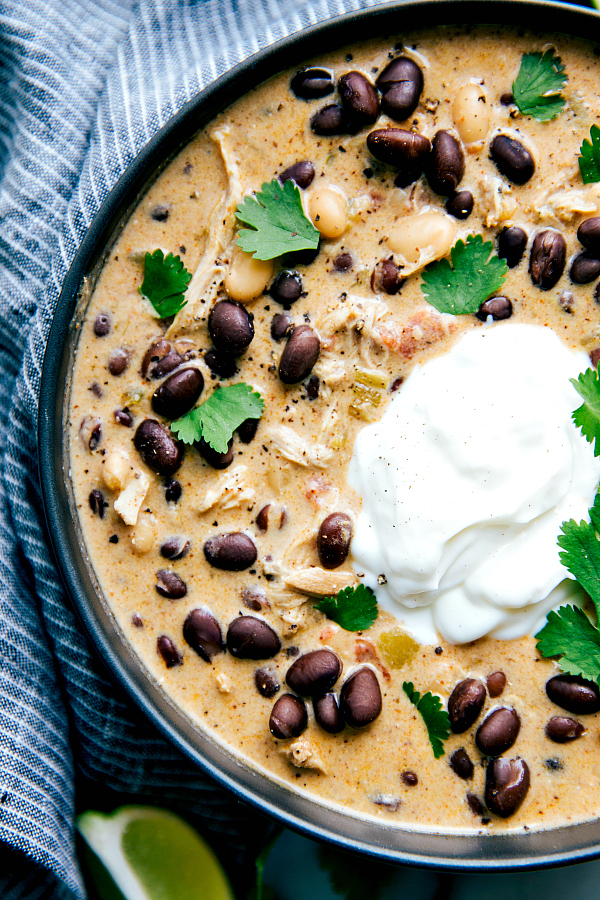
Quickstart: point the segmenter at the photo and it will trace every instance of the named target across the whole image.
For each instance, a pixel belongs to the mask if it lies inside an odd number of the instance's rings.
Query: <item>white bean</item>
[[[124,488],[126,483],[131,476],[131,469],[130,458],[126,451],[118,449],[114,449],[109,451],[106,455],[102,471],[103,481],[110,490],[120,490]]]
[[[392,252],[402,257],[401,261],[410,266],[423,265],[443,257],[448,253],[453,243],[455,228],[449,217],[442,213],[433,211],[414,216],[408,216],[399,220],[392,229],[388,237],[388,244]]]
[[[309,202],[310,216],[315,226],[325,238],[339,238],[346,230],[348,219],[348,204],[346,196],[339,188],[331,185],[318,188],[311,194]]]
[[[134,531],[131,533],[131,541],[133,549],[136,554],[142,555],[148,553],[154,547],[155,538],[154,519],[145,515],[140,517]]]
[[[466,145],[478,143],[485,139],[489,130],[490,122],[490,111],[485,92],[481,85],[469,83],[462,86],[456,94],[452,109],[454,121],[461,138]]]
[[[237,247],[234,252],[229,271],[224,280],[225,290],[231,299],[244,303],[248,303],[257,298],[262,294],[272,277],[273,271],[273,260],[259,260]]]

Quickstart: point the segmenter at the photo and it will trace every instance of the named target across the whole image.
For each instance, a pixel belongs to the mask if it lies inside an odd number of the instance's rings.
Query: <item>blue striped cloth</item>
[[[168,118],[207,83],[251,53],[287,34],[350,9],[371,5],[372,0],[140,0],[0,0],[0,461],[0,840],[4,842],[0,872],[0,895],[4,900],[85,897],[74,849],[74,785],[76,772],[102,785],[203,818],[234,847],[243,842],[250,813],[219,790],[160,736],[106,677],[93,655],[66,599],[45,538],[36,467],[36,422],[38,389],[45,342],[62,283],[76,249],[101,202],[136,153]]]

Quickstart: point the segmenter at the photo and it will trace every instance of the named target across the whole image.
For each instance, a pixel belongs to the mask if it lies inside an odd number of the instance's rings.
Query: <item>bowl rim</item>
[[[197,729],[150,677],[117,626],[95,587],[73,512],[67,482],[63,413],[74,343],[73,318],[85,283],[99,268],[120,222],[124,222],[153,179],[193,135],[239,97],[274,74],[333,49],[370,37],[395,35],[430,25],[475,24],[516,25],[536,30],[542,20],[545,34],[554,31],[588,39],[593,21],[600,20],[598,11],[549,0],[397,0],[325,20],[271,44],[224,73],[188,101],[147,143],[126,168],[98,210],[76,252],[62,286],[48,338],[41,375],[38,416],[38,452],[40,484],[49,540],[68,594],[98,656],[112,676],[163,735],[214,780],[241,799],[301,834],[392,863],[462,872],[525,870],[585,861],[600,856],[600,820],[535,832],[511,834],[456,834],[413,830],[333,808],[295,792],[245,763]]]

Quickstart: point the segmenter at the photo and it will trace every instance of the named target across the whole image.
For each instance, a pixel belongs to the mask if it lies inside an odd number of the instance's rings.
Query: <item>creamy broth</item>
[[[576,234],[581,221],[600,212],[598,185],[582,185],[576,158],[595,118],[600,69],[595,47],[560,35],[542,36],[495,28],[443,28],[356,45],[310,62],[342,74],[355,70],[375,79],[395,54],[398,40],[424,71],[421,101],[407,123],[395,123],[381,113],[377,124],[352,135],[316,136],[310,129],[310,117],[335,96],[306,102],[289,91],[291,71],[275,77],[233,105],[193,139],[150,187],[118,238],[97,281],[81,328],[70,399],[69,432],[73,487],[87,551],[109,607],[149,673],[195,724],[255,768],[324,804],[399,825],[432,830],[493,831],[547,828],[597,817],[600,806],[600,759],[597,714],[581,716],[587,734],[567,745],[550,742],[543,729],[551,716],[568,715],[546,697],[545,682],[559,671],[554,661],[541,658],[531,635],[508,642],[483,638],[465,646],[405,644],[407,660],[401,665],[379,639],[402,623],[381,608],[376,623],[362,634],[345,631],[312,607],[315,599],[285,583],[280,573],[320,567],[314,541],[321,521],[332,512],[360,513],[360,501],[345,479],[359,429],[380,416],[398,384],[416,365],[449,351],[467,330],[486,327],[473,315],[442,318],[422,297],[420,273],[410,274],[397,294],[372,290],[371,277],[375,264],[393,255],[387,240],[396,222],[428,208],[444,213],[444,202],[422,178],[405,189],[394,187],[394,169],[372,160],[365,138],[376,127],[412,128],[431,139],[441,128],[457,135],[452,106],[460,87],[472,82],[484,87],[491,120],[484,143],[465,150],[465,172],[459,187],[474,194],[474,209],[466,220],[448,217],[453,241],[475,233],[495,242],[504,227],[518,224],[528,233],[529,245],[520,263],[509,271],[501,293],[512,301],[513,317],[495,328],[527,323],[551,327],[569,348],[591,352],[600,346],[600,318],[594,283],[581,285],[569,280],[570,259],[583,251]],[[207,324],[211,293],[190,302],[166,329],[138,291],[144,276],[143,253],[160,248],[178,255],[192,273],[214,249],[214,210],[237,178],[244,194],[256,189],[299,160],[311,160],[317,173],[304,198],[328,184],[342,190],[348,200],[348,223],[341,237],[325,239],[314,262],[291,266],[301,276],[303,293],[287,312],[295,326],[310,324],[321,338],[317,397],[303,383],[286,387],[276,373],[285,342],[271,338],[272,319],[285,309],[266,292],[248,304],[256,333],[233,378],[218,379],[203,359],[211,344]],[[261,393],[266,405],[255,436],[248,444],[235,437],[233,464],[218,472],[190,446],[174,478],[181,484],[180,500],[167,502],[164,479],[145,466],[132,444],[136,429],[144,418],[158,418],[150,403],[160,381],[140,373],[149,345],[163,336],[204,375],[203,401],[216,385],[245,381]],[[358,664],[371,666],[382,688],[383,712],[368,728],[328,735],[311,716],[303,736],[279,742],[268,731],[272,704],[286,691],[285,674],[298,655],[324,646],[339,654],[344,670],[335,691]],[[483,809],[485,759],[472,738],[488,711],[500,705],[517,709],[522,728],[507,757],[527,760],[532,786],[518,811],[505,821]],[[487,700],[474,727],[445,741],[445,756],[434,759],[423,721],[402,690],[404,680],[447,701],[456,683],[470,676],[482,680],[500,669],[507,677],[503,694]],[[256,615],[271,625],[282,641],[282,650],[271,660],[238,659],[223,651],[206,662],[185,643],[181,629],[190,610],[207,607],[225,632],[239,614]],[[519,114],[499,98],[509,92],[524,53],[542,50],[554,44],[568,73],[565,110],[545,124]],[[561,232],[567,243],[567,266],[557,285],[544,292],[533,286],[527,269],[532,237],[546,228]],[[135,525],[127,525],[113,507],[120,491],[107,488],[104,467],[113,452],[120,450],[128,472],[141,471],[150,482]],[[258,549],[257,562],[243,572],[225,572],[208,565],[202,548],[208,538],[227,532],[247,532]],[[521,187],[502,177],[489,154],[490,139],[499,132],[518,137],[533,153],[537,171]],[[172,601],[155,590],[158,570],[174,571],[187,585],[186,596]],[[221,299],[235,235],[225,234],[215,277]],[[448,765],[453,752],[464,747],[475,767],[472,779],[464,780]],[[170,561],[158,553],[165,540],[177,536],[191,543],[186,556]],[[255,684],[255,670],[266,669],[281,687],[272,698],[260,695]],[[169,668],[156,648],[160,636],[170,637],[182,662]],[[355,582],[351,556],[333,571],[342,585]],[[295,462],[282,426],[304,441]],[[382,381],[363,390],[356,374],[375,371]],[[257,525],[257,515],[269,504],[267,531]],[[97,316],[107,316],[107,333],[98,337]],[[350,268],[339,268],[341,254],[350,254]],[[125,410],[132,420],[115,420],[115,410]]]

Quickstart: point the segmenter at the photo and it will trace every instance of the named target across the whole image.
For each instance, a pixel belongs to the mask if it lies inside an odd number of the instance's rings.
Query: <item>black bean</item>
[[[577,233],[577,237],[581,244],[591,253],[600,257],[600,217],[592,217],[582,222],[579,227]]]
[[[532,282],[543,290],[548,290],[554,287],[564,271],[566,259],[566,242],[561,233],[548,230],[539,233],[535,236],[531,250],[529,270]]]
[[[103,337],[109,334],[111,327],[111,319],[108,313],[99,313],[96,318],[93,326],[94,334],[98,337]]]
[[[277,275],[269,289],[269,293],[273,300],[279,303],[287,309],[300,298],[303,288],[302,280],[299,274],[296,272],[284,269]]]
[[[212,308],[208,318],[208,327],[210,335],[217,351],[226,356],[237,357],[244,353],[254,338],[254,328],[252,317],[244,307],[244,306],[236,301],[227,299],[218,301]]]
[[[168,669],[182,664],[183,660],[172,639],[165,635],[161,635],[157,640],[157,649],[164,661]]]
[[[319,395],[320,385],[320,381],[319,377],[315,374],[311,375],[306,384],[306,392],[308,399],[312,401],[317,399]]]
[[[485,789],[485,803],[489,810],[497,816],[504,818],[514,814],[523,801],[529,789],[530,783],[530,774],[528,764],[523,759],[514,759],[498,758],[490,761],[487,767]]]
[[[108,360],[107,367],[111,375],[118,377],[125,372],[129,365],[131,357],[131,352],[124,348],[119,348],[112,351]]]
[[[166,418],[173,420],[180,418],[192,409],[202,392],[204,385],[204,379],[200,370],[194,367],[180,369],[172,374],[157,388],[152,397],[152,407],[154,412]]]
[[[167,220],[169,216],[169,207],[163,204],[158,204],[160,205],[155,206],[151,212],[151,218],[156,221],[163,222]]]
[[[398,121],[402,121],[408,118],[416,109],[423,87],[423,76],[421,70],[413,60],[407,57],[399,57],[388,64],[379,76],[376,83],[382,94],[382,108],[390,117]]]
[[[558,706],[574,714],[591,714],[600,711],[600,691],[597,684],[586,680],[579,676],[561,675],[551,678],[546,685],[546,692],[549,699]]]
[[[426,174],[430,185],[436,193],[446,196],[453,195],[464,174],[464,154],[459,143],[453,135],[446,131],[440,130],[434,136],[431,146],[431,151],[426,164]]]
[[[241,571],[251,567],[257,559],[257,551],[252,539],[242,532],[233,532],[213,536],[204,543],[204,552],[207,562],[213,567],[228,571]]]
[[[511,106],[514,102],[514,98],[513,93],[507,92],[500,95],[500,101],[503,106]]]
[[[339,254],[334,258],[333,263],[334,270],[339,272],[343,272],[352,269],[353,265],[353,259],[352,255],[348,252],[344,252]]]
[[[545,730],[546,736],[555,743],[565,743],[573,741],[577,739],[583,735],[585,731],[583,724],[573,718],[561,716],[555,716],[550,719],[547,724]]]
[[[80,423],[79,434],[82,444],[92,452],[96,449],[102,438],[102,420],[96,416],[85,416]]]
[[[211,348],[204,353],[204,358],[207,365],[213,373],[221,378],[232,378],[238,371],[235,358],[218,352],[215,348]]]
[[[180,482],[174,479],[171,479],[165,483],[165,499],[169,502],[178,502],[182,494],[182,490]]]
[[[367,145],[370,152],[375,158],[398,169],[397,186],[405,187],[418,179],[423,172],[431,147],[429,139],[415,132],[394,128],[386,128],[371,132],[367,138]]]
[[[183,356],[172,347],[171,343],[163,338],[158,338],[151,343],[142,360],[141,371],[142,376],[146,379],[148,378],[155,379],[163,377],[176,369],[185,359],[189,357],[189,353]]]
[[[321,239],[320,239],[316,248],[290,252],[281,257],[281,264],[287,267],[294,267],[300,265],[304,265],[306,266],[312,263],[318,256],[321,248]]]
[[[512,302],[507,298],[503,296],[496,296],[484,301],[479,308],[476,314],[477,318],[485,322],[490,314],[495,322],[496,321],[507,319],[511,317],[513,311]]]
[[[190,549],[191,544],[189,539],[179,536],[175,536],[165,540],[160,547],[160,553],[163,558],[171,560],[181,559],[187,555]]]
[[[456,219],[463,220],[469,217],[473,209],[474,203],[474,199],[472,193],[466,189],[455,194],[448,199],[445,205],[446,211]]]
[[[151,470],[160,475],[167,476],[173,475],[181,465],[184,455],[183,445],[175,441],[164,427],[157,421],[153,419],[144,419],[136,430],[134,438],[134,445],[144,462]]]
[[[119,424],[126,427],[132,427],[133,423],[133,419],[127,407],[123,409],[114,410],[113,414],[116,421]]]
[[[499,756],[514,745],[519,733],[521,724],[520,718],[515,709],[501,707],[490,712],[476,732],[475,741],[478,748],[481,752],[489,756]]]
[[[321,565],[326,569],[334,569],[343,564],[347,557],[349,550],[353,532],[352,520],[346,513],[336,512],[327,516],[320,525],[317,537],[317,549]]]
[[[257,418],[249,418],[240,424],[236,430],[239,438],[244,444],[249,444],[254,438],[256,434],[260,420]]]
[[[276,701],[270,714],[269,725],[270,731],[275,738],[284,739],[300,736],[306,729],[308,722],[308,716],[305,703],[299,698],[291,694],[284,694]]]
[[[292,326],[292,321],[289,315],[282,313],[273,316],[271,327],[271,336],[275,341],[280,341],[290,333]]]
[[[349,125],[349,130],[356,132],[367,126],[374,124],[379,114],[379,101],[377,91],[371,82],[361,72],[353,71],[342,76],[338,81],[338,90],[343,107],[347,114]]]
[[[499,670],[487,676],[486,682],[488,693],[491,698],[495,698],[501,695],[503,692],[507,682],[506,675],[501,671]]]
[[[294,692],[303,696],[317,696],[327,693],[334,685],[340,676],[342,669],[342,663],[338,656],[333,651],[326,649],[319,649],[304,654],[297,658],[288,671],[286,677],[287,684]]]
[[[473,814],[479,816],[483,815],[484,811],[484,807],[481,801],[477,796],[477,795],[471,792],[467,792],[466,797],[467,803],[470,809]]]
[[[460,748],[453,753],[450,759],[450,766],[455,773],[463,780],[468,780],[472,779],[474,771],[474,767],[470,758],[464,748]]]
[[[379,292],[383,291],[389,295],[394,295],[398,293],[403,285],[406,279],[401,276],[402,269],[391,258],[380,260],[374,267],[371,277],[371,287],[374,292]]]
[[[92,382],[88,389],[92,392],[95,397],[99,399],[103,396],[103,392],[101,387],[98,382]]]
[[[401,773],[401,779],[403,783],[407,786],[412,787],[418,785],[418,776],[413,772],[409,770],[406,770]]]
[[[260,668],[255,671],[254,679],[256,688],[261,695],[267,698],[272,698],[280,689],[280,685],[275,675],[267,669]]]
[[[265,532],[268,530],[268,521],[271,504],[267,504],[260,510],[256,518],[256,524],[260,531]]]
[[[335,87],[331,70],[320,68],[308,68],[298,72],[292,77],[290,85],[292,92],[299,98],[307,100],[320,98],[329,94],[333,93]]]
[[[345,113],[342,107],[337,104],[329,104],[316,112],[310,120],[310,127],[314,134],[321,136],[330,136],[346,134],[348,129],[346,117]]]
[[[185,619],[183,627],[183,636],[188,645],[206,662],[210,662],[212,658],[220,652],[224,652],[225,648],[219,623],[213,615],[205,609],[198,608],[191,611]]]
[[[360,728],[369,725],[380,715],[382,707],[382,700],[381,691],[378,680],[373,670],[367,667],[361,667],[352,674],[343,685],[340,695],[340,710],[346,723],[355,728]]]
[[[590,352],[590,359],[593,366],[597,368],[600,361],[600,348],[597,348]],[[600,284],[597,288],[600,289]]]
[[[523,257],[527,244],[528,238],[527,233],[521,228],[517,226],[512,226],[503,230],[498,237],[498,257],[505,259],[509,268],[513,268],[517,266]]]
[[[571,265],[570,272],[570,277],[573,282],[577,284],[587,284],[597,279],[600,274],[600,259],[593,256],[588,252],[584,252],[575,257]]]
[[[491,158],[500,172],[512,182],[519,185],[525,184],[534,175],[535,165],[532,155],[519,141],[506,135],[499,134],[491,142]]]
[[[322,729],[331,734],[336,734],[342,731],[345,726],[340,710],[338,701],[334,693],[328,693],[321,697],[313,699],[313,708],[316,722]]]
[[[297,184],[299,188],[304,189],[308,188],[311,184],[315,175],[315,169],[313,163],[307,159],[296,163],[287,168],[279,176],[279,180],[282,184],[288,180],[292,180]]]
[[[320,341],[315,331],[309,325],[303,325],[294,329],[281,356],[279,367],[279,377],[284,384],[297,384],[308,377],[320,354]]]
[[[140,616],[136,613],[132,615],[131,622],[132,625],[137,628],[141,628],[145,626],[144,625],[143,621]]]
[[[105,501],[103,493],[99,489],[95,489],[90,492],[88,500],[91,511],[102,519],[104,518],[104,511],[106,506],[108,505]]]
[[[241,591],[242,602],[246,607],[255,611],[259,611],[269,606],[266,596],[265,591],[261,588],[255,585],[251,586],[244,586]]]
[[[155,588],[160,595],[171,600],[180,599],[187,595],[187,585],[177,574],[168,570],[161,569],[156,573],[157,581]]]
[[[451,728],[454,733],[463,733],[475,722],[481,711],[486,698],[486,689],[478,679],[468,678],[458,683],[453,690],[448,702],[448,711],[450,719]]]
[[[220,453],[214,450],[208,442],[202,439],[196,444],[199,452],[205,461],[212,467],[219,470],[222,470],[230,466],[233,461],[233,437],[228,441],[228,449],[224,453]]]
[[[264,621],[255,617],[243,615],[233,620],[228,629],[226,641],[229,652],[236,658],[260,660],[274,657],[281,650],[281,642],[275,631]]]

